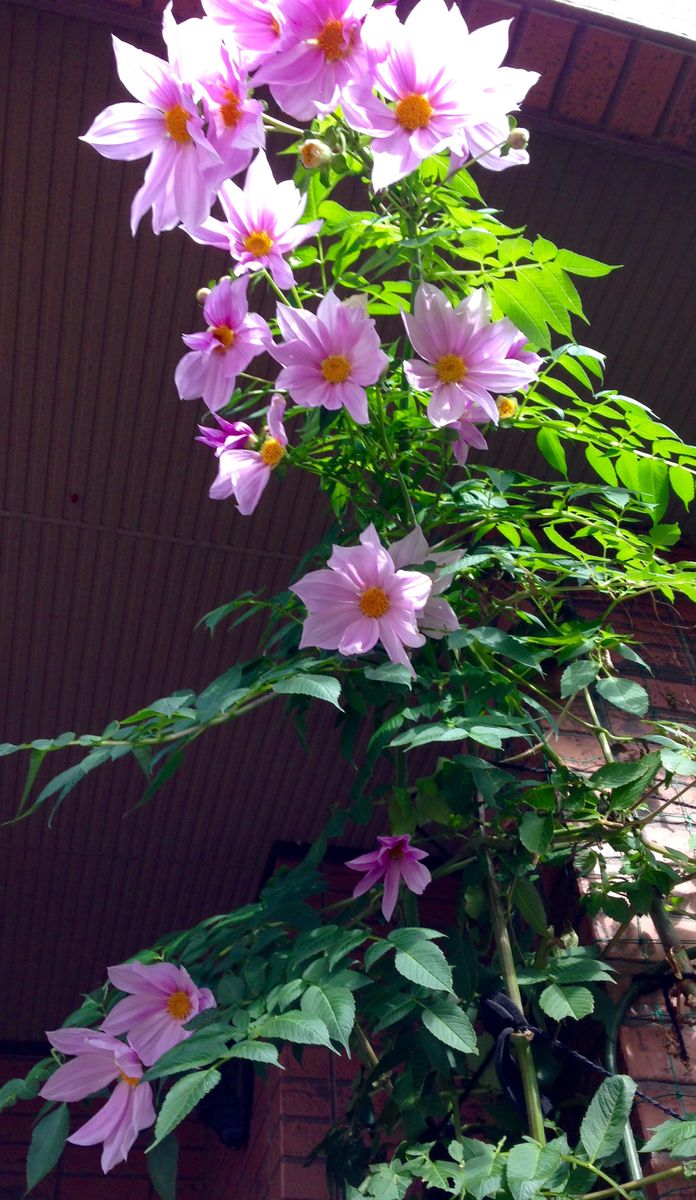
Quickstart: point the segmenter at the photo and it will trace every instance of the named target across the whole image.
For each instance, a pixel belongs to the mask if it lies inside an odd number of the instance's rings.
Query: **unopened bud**
[[[525,150],[530,140],[530,135],[527,129],[521,127],[517,127],[510,131],[507,141],[507,145],[514,150]]]
[[[207,287],[202,287],[198,289],[196,295],[196,299],[199,304],[203,305],[210,294],[210,289]]]
[[[514,397],[505,395],[501,395],[496,398],[496,405],[499,415],[502,420],[509,420],[514,418],[518,409],[518,403]]]
[[[333,152],[327,144],[321,141],[311,139],[304,142],[300,148],[299,154],[303,165],[307,170],[315,170],[323,166],[329,162],[333,156]]]
[[[368,313],[368,297],[367,293],[357,292],[347,298],[342,302],[344,307],[352,308],[356,308],[362,311],[367,315]]]

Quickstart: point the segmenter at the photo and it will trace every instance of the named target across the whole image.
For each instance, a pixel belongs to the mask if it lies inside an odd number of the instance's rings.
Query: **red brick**
[[[324,1084],[311,1083],[296,1079],[287,1081],[282,1089],[281,1100],[283,1115],[294,1116],[311,1116],[329,1121],[331,1117],[331,1108],[329,1087],[328,1083]]]
[[[461,5],[462,10],[469,27],[474,29],[500,20],[514,18],[520,15],[522,8],[520,4],[509,2],[505,0],[469,0],[469,2]]]
[[[566,118],[585,125],[595,125],[601,121],[617,81],[631,43],[630,37],[603,29],[589,27],[581,30],[561,84],[560,94],[554,102],[553,111]]]
[[[620,90],[612,105],[609,127],[619,133],[647,139],[652,136],[669,99],[684,59],[682,54],[667,47],[647,42],[639,44],[628,73],[620,85]]]
[[[145,1178],[118,1178],[112,1175],[100,1177],[74,1176],[62,1176],[60,1182],[60,1200],[98,1200],[125,1200],[149,1200],[149,1181]]]
[[[675,147],[692,150],[696,148],[696,59],[692,59],[691,64],[680,82],[664,123],[660,141]]]
[[[281,1183],[283,1200],[328,1200],[328,1192],[325,1168],[323,1164],[317,1163],[305,1168],[300,1161],[283,1160],[281,1167]]]
[[[545,13],[530,11],[514,50],[510,65],[528,70],[538,71],[541,77],[528,94],[524,103],[525,108],[544,110],[550,105],[556,85],[563,69],[571,42],[578,26],[575,21]]]
[[[287,1073],[283,1082],[285,1083],[288,1078],[299,1077],[303,1079],[314,1079],[322,1081],[328,1079],[329,1071],[329,1056],[331,1052],[327,1049],[314,1046],[306,1046],[302,1053],[302,1063],[298,1062],[291,1050],[287,1050],[282,1054],[281,1060],[286,1069]]]
[[[303,1159],[309,1155],[326,1134],[327,1128],[326,1122],[301,1118],[284,1120],[281,1125],[282,1147],[282,1154]]]
[[[686,1066],[675,1052],[674,1036],[670,1025],[659,1023],[654,1019],[629,1019],[622,1028],[621,1047],[627,1073],[636,1078],[643,1076],[672,1085],[693,1082],[693,1073],[690,1066]],[[682,1031],[687,1049],[696,1055],[696,1030],[682,1022]],[[662,1009],[664,1005],[662,995],[658,992],[653,1000]]]

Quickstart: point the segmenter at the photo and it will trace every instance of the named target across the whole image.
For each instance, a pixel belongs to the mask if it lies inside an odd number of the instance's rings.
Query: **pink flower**
[[[507,320],[490,322],[490,303],[482,290],[475,291],[455,308],[437,287],[424,283],[417,290],[413,315],[402,314],[411,341],[416,351],[425,362],[414,359],[405,362],[405,374],[414,389],[432,392],[427,416],[435,426],[450,425],[461,419],[478,420],[481,413],[497,424],[498,413],[492,394],[529,386],[538,371],[533,363],[520,361],[518,341],[524,336]]]
[[[251,360],[266,349],[271,340],[270,330],[265,320],[257,314],[249,314],[246,295],[249,280],[241,279],[233,282],[226,276],[211,291],[205,300],[203,311],[208,327],[207,331],[182,335],[183,340],[190,350],[178,363],[175,373],[175,383],[181,399],[202,398],[211,411],[216,412],[227,404],[235,387],[237,373],[244,370]]]
[[[203,8],[210,18],[230,32],[230,40],[240,48],[250,65],[276,53],[281,47],[284,21],[280,5],[273,0],[203,0]]]
[[[102,1108],[75,1133],[68,1138],[70,1143],[88,1146],[103,1142],[101,1161],[102,1170],[105,1174],[115,1165],[125,1160],[140,1131],[152,1125],[156,1118],[150,1084],[141,1082],[143,1071],[142,1063],[131,1046],[106,1033],[86,1028],[66,1028],[47,1032],[47,1036],[52,1045],[62,1053],[75,1056],[71,1061],[60,1066],[41,1088],[40,1094],[45,1100],[62,1101],[80,1100],[118,1080],[117,1085]]]
[[[397,902],[400,883],[402,879],[410,891],[420,896],[431,880],[431,873],[418,861],[428,857],[425,852],[411,846],[409,834],[395,836],[378,836],[379,849],[347,861],[345,865],[351,869],[366,872],[365,876],[356,886],[352,894],[354,898],[362,895],[384,879],[384,891],[381,908],[386,921],[391,919]]]
[[[269,352],[283,365],[276,382],[278,387],[287,389],[297,404],[310,407],[322,406],[330,410],[345,407],[357,423],[365,424],[369,421],[366,387],[375,383],[388,364],[388,357],[381,349],[374,322],[360,303],[340,302],[330,290],[319,304],[316,314],[282,305],[277,308],[278,323],[285,343],[269,345]]]
[[[346,656],[368,653],[380,640],[391,661],[404,664],[415,675],[405,648],[423,646],[425,639],[418,629],[417,619],[431,593],[432,582],[425,573],[397,570],[391,557],[381,543],[372,523],[360,536],[360,545],[349,547],[334,546],[327,568],[311,572],[289,588],[304,602],[309,614],[304,622],[300,648],[311,647],[335,650]]]
[[[361,24],[373,0],[284,0],[283,13],[285,18],[283,42],[279,53],[262,64],[255,77],[255,83],[269,84],[274,97],[281,108],[299,120],[309,120],[318,113],[330,112],[336,107],[347,84],[364,76],[369,61],[361,45]]]
[[[211,217],[198,226],[186,226],[186,230],[195,241],[226,249],[237,262],[235,274],[267,268],[280,289],[289,290],[295,283],[293,273],[283,257],[321,228],[323,222],[319,219],[299,225],[307,200],[291,180],[276,183],[264,152],[260,151],[248,169],[243,190],[231,182],[224,183],[217,194],[227,219],[226,223]]]
[[[131,205],[131,229],[134,235],[144,213],[151,207],[154,233],[172,228],[181,222],[195,225],[205,220],[214,201],[215,189],[226,173],[218,154],[207,139],[189,86],[181,82],[171,65],[114,37],[113,41],[118,73],[123,83],[139,103],[122,103],[109,106],[98,116],[82,139],[107,158],[133,160],[152,154],[143,183]],[[170,4],[165,11],[163,22],[165,32],[174,24]]]
[[[216,450],[218,461],[218,474],[208,493],[212,499],[221,500],[234,496],[241,515],[249,515],[255,510],[273,472],[285,455],[288,441],[282,420],[286,405],[285,400],[279,395],[274,395],[269,406],[267,421],[267,433],[258,450],[247,448],[252,429],[242,423],[237,423],[235,432],[226,436],[223,443]],[[221,436],[211,431],[210,436],[196,439],[214,445],[213,439],[217,439]]]
[[[483,423],[489,420],[488,414],[482,413],[478,418],[474,417],[473,407],[469,412],[468,418],[462,417],[452,423],[449,427],[455,431],[457,436],[452,445],[452,451],[456,459],[462,466],[466,465],[470,448],[472,447],[484,450],[488,450],[488,444],[476,425],[477,420]]]
[[[424,607],[417,615],[418,628],[429,637],[438,639],[460,627],[456,614],[448,602],[441,598],[441,593],[450,586],[452,579],[450,575],[443,576],[436,570],[431,576],[432,588],[428,599]],[[462,555],[460,550],[446,551],[431,551],[420,526],[415,526],[413,530],[403,538],[390,544],[388,552],[397,569],[431,562],[436,564],[441,568],[460,559]]]
[[[246,447],[250,437],[254,437],[252,427],[244,422],[230,422],[215,413],[215,419],[219,428],[215,430],[209,426],[199,425],[200,436],[194,439],[214,449],[218,458],[224,450],[241,448]]]
[[[166,962],[146,964],[135,962],[108,968],[108,976],[114,987],[129,994],[126,998],[116,1003],[101,1026],[107,1033],[115,1035],[127,1032],[130,1044],[146,1066],[150,1066],[167,1051],[192,1035],[182,1026],[200,1012],[217,1006],[210,989],[198,989],[185,969]]]
[[[461,148],[464,124],[471,115],[471,104],[462,84],[463,66],[452,45],[450,16],[444,0],[419,0],[403,24],[393,20],[389,52],[384,60],[372,65],[372,79],[353,84],[341,95],[341,104],[345,117],[351,126],[371,136],[374,162],[372,181],[376,189],[385,187],[414,171],[425,158],[447,147],[457,150]],[[384,47],[385,21],[374,25],[381,53]],[[383,99],[378,99],[370,92],[373,84]]]

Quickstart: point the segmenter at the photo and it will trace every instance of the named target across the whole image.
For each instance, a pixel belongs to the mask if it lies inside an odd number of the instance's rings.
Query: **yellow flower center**
[[[256,257],[260,257],[268,254],[273,246],[273,240],[266,231],[258,230],[248,234],[243,243],[246,250]]]
[[[173,140],[179,144],[186,144],[193,141],[187,129],[187,123],[190,118],[190,114],[179,104],[174,105],[164,113],[166,130],[168,134]]]
[[[226,89],[224,102],[220,105],[220,111],[224,124],[228,128],[234,128],[238,123],[242,114],[242,106],[239,97],[230,89]]]
[[[278,440],[272,437],[268,437],[264,442],[261,448],[260,453],[263,462],[272,469],[276,467],[286,453],[285,449]]]
[[[437,374],[440,380],[444,383],[461,383],[467,374],[467,369],[460,355],[448,354],[439,358],[435,365]]]
[[[370,587],[363,592],[359,599],[359,607],[364,616],[371,618],[378,619],[384,617],[388,612],[391,606],[389,598],[383,589],[379,587]]]
[[[518,408],[518,404],[514,397],[508,396],[499,396],[496,400],[496,404],[500,418],[504,420],[513,418],[516,414]]]
[[[334,19],[327,21],[317,39],[317,44],[328,61],[336,61],[345,58],[349,48],[344,37],[344,31],[342,21]]]
[[[330,383],[335,384],[344,382],[350,376],[351,366],[347,359],[342,355],[331,355],[322,360],[321,365],[322,374],[325,380]]]
[[[138,1085],[141,1081],[138,1077],[132,1077],[127,1075],[123,1072],[119,1073],[121,1079],[128,1084],[129,1087],[134,1087]]]
[[[168,1014],[176,1020],[183,1021],[189,1017],[192,1007],[190,999],[186,992],[182,991],[176,991],[170,995],[167,1001],[166,1007]]]
[[[273,32],[276,36],[280,36],[280,26],[276,18],[272,16],[270,23],[271,28]]]
[[[425,96],[418,94],[411,94],[401,99],[397,104],[395,110],[396,119],[403,128],[410,132],[427,127],[433,112],[433,108]]]
[[[224,353],[232,347],[235,341],[235,333],[228,325],[218,325],[212,329],[213,336],[219,344],[215,349],[220,353]]]

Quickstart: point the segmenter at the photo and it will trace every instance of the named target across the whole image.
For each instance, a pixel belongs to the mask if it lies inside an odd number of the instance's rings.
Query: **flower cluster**
[[[199,1013],[217,1005],[210,989],[197,987],[186,970],[169,963],[144,964],[135,962],[109,968],[108,974],[112,985],[127,995],[113,1007],[99,1029],[67,1028],[46,1032],[54,1049],[73,1058],[57,1068],[43,1086],[39,1095],[49,1101],[76,1101],[91,1095],[115,1082],[116,1086],[104,1106],[67,1140],[84,1146],[103,1143],[101,1163],[104,1174],[126,1158],[139,1133],[153,1124],[156,1118],[151,1084],[143,1079],[143,1069],[153,1065],[165,1053],[191,1035],[184,1025]],[[127,1034],[127,1041],[118,1039],[120,1034]]]

